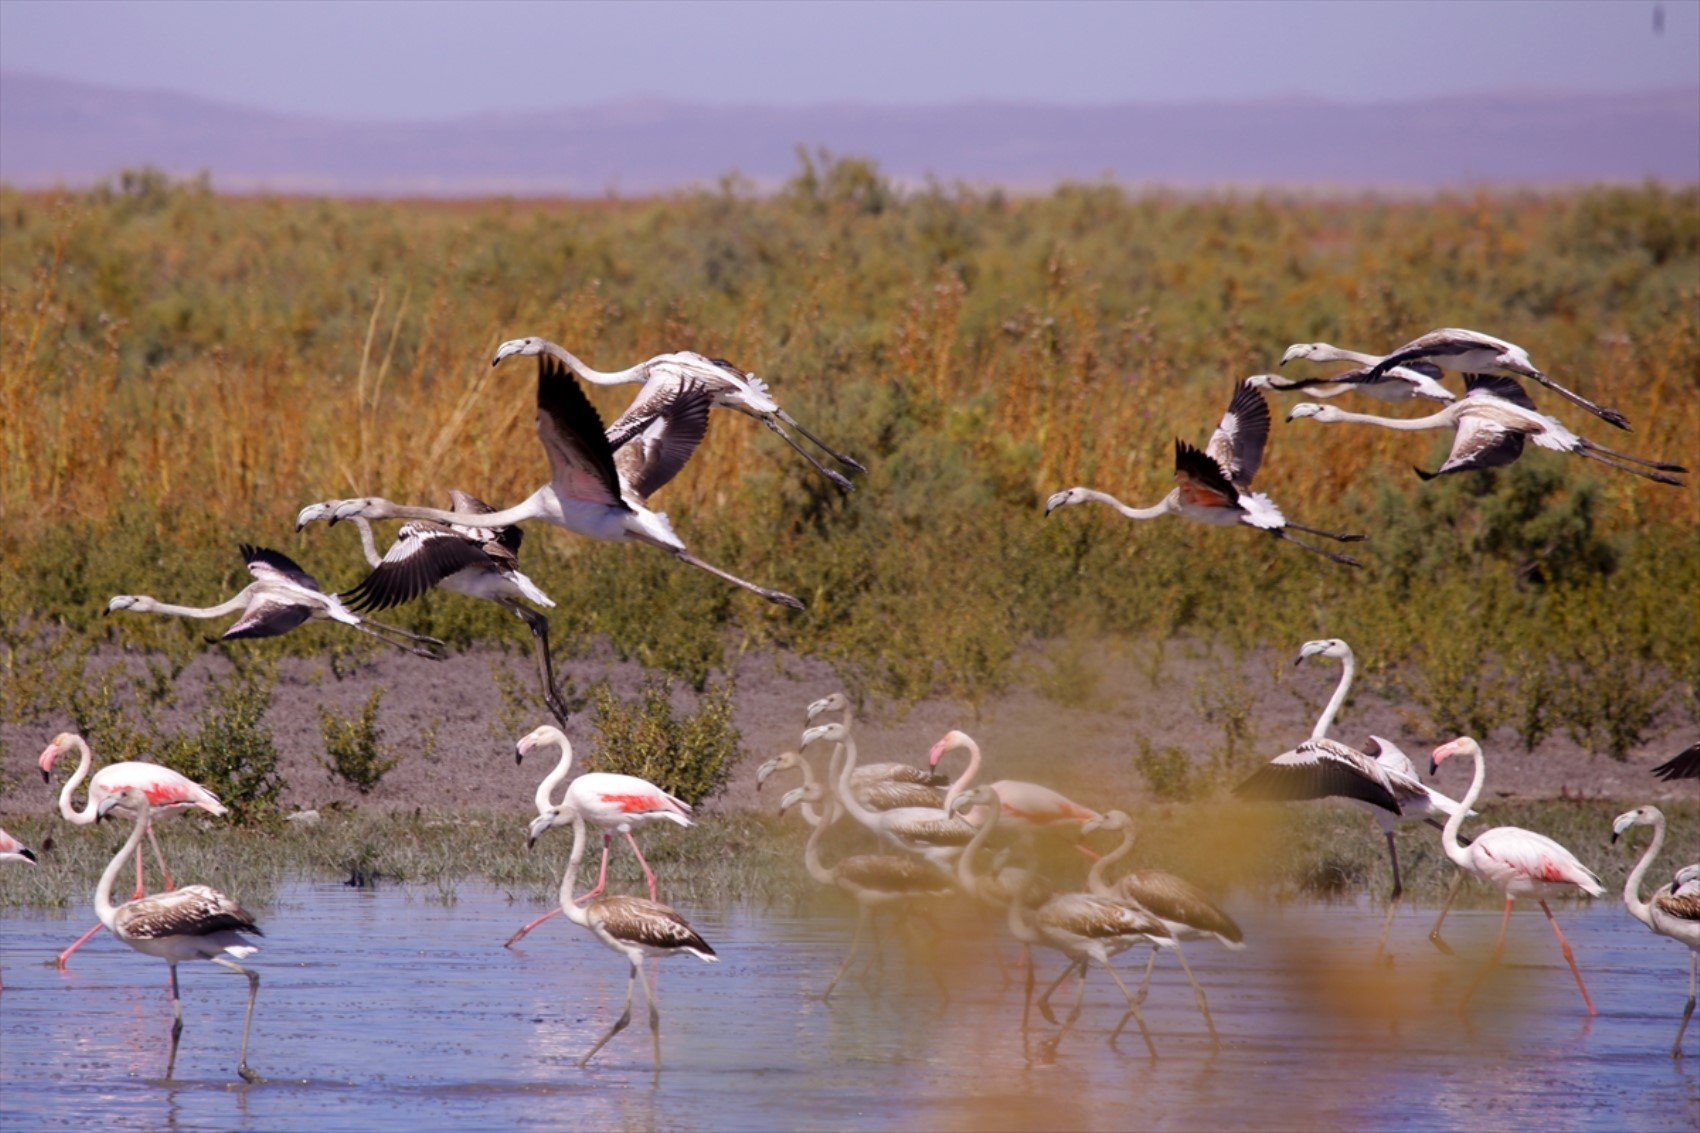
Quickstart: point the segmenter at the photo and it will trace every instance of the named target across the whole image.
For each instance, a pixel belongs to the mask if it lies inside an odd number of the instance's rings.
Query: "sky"
[[[430,3],[239,0],[0,0],[0,69],[124,87],[172,90],[273,111],[366,120],[425,120],[654,98],[697,103],[799,106],[825,103],[932,104],[980,100],[1080,104],[1256,99],[1308,95],[1348,102],[1399,101],[1488,90],[1620,92],[1700,86],[1700,0],[1458,0],[1141,2],[766,2],[762,0],[549,4],[524,0],[436,0]],[[1662,9],[1663,34],[1654,34],[1655,9]]]

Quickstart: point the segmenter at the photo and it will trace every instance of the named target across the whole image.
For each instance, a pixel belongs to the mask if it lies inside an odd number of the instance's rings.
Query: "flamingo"
[[[838,799],[850,816],[881,838],[901,849],[919,854],[940,870],[948,871],[955,854],[972,839],[976,828],[966,821],[933,807],[902,807],[885,811],[874,811],[862,804],[853,788],[853,776],[857,761],[857,749],[847,727],[840,721],[812,727],[803,733],[800,744],[804,748],[821,741],[844,745],[842,765],[835,782]]]
[[[127,787],[121,794],[102,799],[96,815],[104,819],[116,814],[134,814],[136,823],[128,839],[107,866],[96,889],[94,904],[101,922],[120,940],[139,952],[165,960],[169,967],[174,1020],[166,1078],[171,1079],[183,1025],[177,970],[179,963],[204,959],[246,976],[249,984],[249,996],[237,1073],[248,1083],[264,1080],[248,1066],[247,1055],[259,980],[258,973],[235,962],[259,951],[239,934],[264,935],[249,914],[227,895],[205,885],[193,885],[113,905],[112,888],[124,861],[137,847],[149,824],[150,804],[144,791]]]
[[[37,855],[20,841],[3,830],[0,830],[0,860],[13,860],[22,861],[32,865],[37,864]],[[3,980],[0,980],[0,991],[4,990]]]
[[[877,762],[856,766],[852,779],[861,789],[882,780],[932,787],[948,786],[948,780],[934,772],[900,762]],[[840,719],[846,729],[854,728],[854,711],[850,699],[840,690],[814,701],[807,707],[805,725],[812,725],[821,716],[829,712],[840,712]]]
[[[1527,393],[1513,379],[1481,374],[1467,374],[1466,396],[1433,414],[1414,418],[1390,418],[1352,412],[1304,401],[1291,408],[1287,419],[1313,418],[1322,423],[1363,423],[1405,432],[1449,428],[1456,430],[1449,456],[1437,471],[1414,470],[1423,481],[1451,473],[1505,466],[1519,458],[1528,440],[1545,449],[1572,453],[1659,483],[1681,486],[1684,482],[1666,473],[1685,473],[1688,469],[1678,464],[1647,460],[1614,450],[1577,435],[1556,419],[1537,411]]]
[[[989,785],[999,802],[1002,823],[1022,837],[1030,837],[1044,830],[1071,828],[1077,833],[1081,824],[1101,818],[1098,812],[1073,801],[1053,789],[1031,782],[1005,779]],[[935,768],[946,753],[958,750],[968,751],[968,763],[958,778],[951,783],[942,805],[944,810],[953,813],[953,802],[975,781],[981,766],[981,751],[975,740],[959,730],[952,730],[939,739],[929,751],[929,764]],[[970,811],[968,821],[977,825],[984,821],[983,813]]]
[[[1659,778],[1668,781],[1685,778],[1700,778],[1700,742],[1696,742],[1680,753],[1666,762],[1652,769],[1652,773]]]
[[[202,608],[168,604],[149,596],[119,595],[109,601],[106,614],[122,610],[208,619],[242,611],[242,616],[221,635],[222,640],[278,636],[310,620],[335,620],[415,655],[440,661],[444,642],[360,617],[348,609],[337,596],[325,593],[315,578],[278,551],[242,544],[238,547],[254,581],[223,604]],[[425,648],[409,645],[407,641],[428,643]]]
[[[1173,514],[1192,521],[1217,526],[1249,525],[1343,565],[1361,566],[1349,556],[1328,551],[1292,537],[1287,528],[1343,542],[1363,541],[1364,535],[1334,533],[1289,522],[1268,496],[1248,490],[1262,460],[1269,429],[1268,404],[1252,383],[1239,383],[1229,407],[1202,453],[1178,438],[1175,443],[1175,487],[1157,504],[1147,508],[1134,508],[1106,493],[1078,486],[1052,494],[1044,508],[1047,517],[1059,508],[1094,501],[1108,504],[1129,519],[1145,520]]]
[[[133,761],[116,762],[103,767],[90,778],[84,806],[80,812],[73,807],[72,795],[89,773],[93,755],[86,741],[75,733],[60,733],[46,748],[37,761],[44,781],[50,783],[54,763],[69,750],[79,751],[79,765],[62,787],[57,801],[61,817],[74,825],[92,825],[98,820],[100,807],[108,800],[118,798],[129,788],[140,790],[148,799],[152,817],[147,825],[147,836],[168,891],[175,886],[152,829],[152,819],[197,809],[219,817],[229,812],[212,791],[175,771],[156,764]],[[65,970],[69,957],[101,930],[99,922],[55,958],[58,969]],[[138,853],[136,886],[132,900],[144,895],[143,866]],[[123,802],[116,803],[123,818],[135,817]]]
[[[551,608],[556,603],[518,568],[518,554],[524,535],[519,527],[473,527],[418,521],[403,525],[385,555],[379,554],[368,519],[354,517],[365,556],[373,570],[360,584],[340,595],[356,613],[386,609],[414,599],[435,587],[474,598],[496,602],[526,623],[533,636],[543,696],[552,714],[565,726],[569,713],[554,679],[548,636],[550,624],[544,615],[521,604],[520,599]],[[489,513],[495,509],[468,493],[451,489],[451,508],[458,512]],[[297,532],[310,522],[331,519],[331,508],[314,504],[297,515]]]
[[[870,768],[858,767],[852,778],[852,789],[857,792],[859,801],[870,810],[881,811],[905,807],[942,807],[945,795],[944,788],[864,774]],[[770,776],[781,771],[796,769],[801,771],[805,787],[818,783],[814,770],[808,761],[796,751],[786,751],[762,764],[757,770],[758,791]],[[799,799],[801,815],[811,827],[821,823],[821,815],[811,796]],[[903,763],[880,766],[907,767]]]
[[[1219,1049],[1221,1044],[1210,1013],[1206,996],[1186,961],[1179,942],[1196,939],[1214,939],[1232,951],[1244,950],[1243,934],[1236,922],[1201,890],[1179,876],[1159,870],[1133,870],[1113,884],[1108,881],[1107,869],[1131,853],[1135,838],[1132,820],[1125,812],[1115,809],[1083,826],[1083,835],[1099,829],[1121,833],[1122,841],[1115,850],[1098,859],[1089,870],[1087,888],[1096,896],[1133,905],[1159,919],[1176,942],[1173,951],[1195,993],[1195,998],[1210,1033],[1213,1047]],[[1159,948],[1153,947],[1136,999],[1143,1003],[1154,970]]]
[[[566,804],[542,814],[531,823],[529,837],[532,842],[550,827],[570,822],[573,828],[573,849],[559,890],[560,910],[571,922],[588,930],[605,946],[627,958],[630,968],[626,1000],[621,1016],[578,1062],[582,1069],[601,1048],[629,1023],[635,981],[643,979],[654,1047],[655,1069],[660,1070],[659,1010],[653,985],[642,968],[646,956],[659,958],[688,953],[712,964],[719,961],[714,949],[672,907],[644,898],[617,895],[602,897],[583,905],[584,897],[574,898],[573,891],[585,849],[585,818]]]
[[[1444,372],[1437,366],[1421,362],[1391,368],[1379,377],[1370,377],[1371,368],[1381,360],[1380,356],[1346,350],[1327,343],[1296,343],[1288,347],[1279,364],[1283,366],[1297,358],[1319,363],[1346,362],[1355,363],[1355,369],[1318,378],[1294,379],[1279,375],[1260,375],[1250,380],[1262,388],[1285,390],[1310,390],[1315,397],[1330,398],[1354,389],[1382,401],[1397,402],[1420,396],[1445,403],[1454,400],[1454,395],[1439,382]]]
[[[1448,857],[1461,869],[1499,888],[1506,897],[1502,921],[1492,957],[1470,986],[1458,1008],[1462,1012],[1490,970],[1499,964],[1513,903],[1517,896],[1534,896],[1551,925],[1580,990],[1590,1016],[1597,1014],[1571,949],[1547,903],[1547,898],[1579,889],[1590,896],[1599,896],[1605,892],[1596,875],[1560,844],[1546,836],[1518,827],[1496,827],[1478,834],[1467,847],[1457,837],[1468,809],[1476,803],[1484,784],[1485,770],[1482,750],[1477,740],[1464,736],[1433,749],[1430,773],[1435,774],[1441,762],[1457,754],[1472,758],[1475,766],[1471,787],[1443,828],[1442,843]]]
[[[643,388],[625,412],[608,429],[616,449],[664,411],[668,401],[687,385],[697,384],[713,393],[713,405],[745,414],[761,421],[843,492],[853,491],[852,483],[842,475],[825,467],[783,428],[788,425],[847,468],[862,474],[868,470],[859,462],[836,451],[796,421],[776,403],[762,380],[726,361],[687,351],[659,355],[628,369],[609,373],[594,370],[557,344],[537,336],[506,341],[498,347],[492,366],[511,355],[534,356],[546,354],[562,363],[583,380],[599,385],[642,384]]]
[[[1558,384],[1533,365],[1526,351],[1520,346],[1476,331],[1459,328],[1443,328],[1424,335],[1396,349],[1372,364],[1371,377],[1380,377],[1394,368],[1429,359],[1448,370],[1465,374],[1498,374],[1513,378],[1529,378],[1613,425],[1628,430],[1628,419],[1617,410],[1603,407]]]
[[[1127,1001],[1127,1011],[1110,1039],[1113,1043],[1130,1016],[1137,1022],[1152,1058],[1157,1052],[1134,995],[1109,963],[1112,957],[1134,946],[1174,947],[1174,938],[1156,917],[1134,906],[1083,893],[1048,895],[1044,885],[1030,879],[1016,894],[1007,909],[1009,931],[1023,944],[1040,944],[1063,953],[1070,963],[1038,999],[1041,1011],[1054,1022],[1047,1001],[1070,972],[1077,971],[1080,976],[1075,1001],[1058,1034],[1048,1042],[1053,1051],[1080,1015],[1088,964],[1095,961],[1109,973]],[[954,800],[955,807],[984,807],[987,837],[996,826],[1001,812],[996,793],[989,787],[976,787]],[[1030,966],[1028,992],[1032,990]]]
[[[1682,1040],[1696,1004],[1697,973],[1700,969],[1700,885],[1695,885],[1692,892],[1683,892],[1684,887],[1677,880],[1655,893],[1650,901],[1640,900],[1640,885],[1651,863],[1663,846],[1666,832],[1666,818],[1656,806],[1644,806],[1618,816],[1613,823],[1613,843],[1634,825],[1653,826],[1653,838],[1625,883],[1623,898],[1629,913],[1656,933],[1670,938],[1690,948],[1690,980],[1687,1000],[1671,1054],[1673,1058],[1682,1058]]]
[[[453,525],[498,528],[537,519],[595,539],[656,545],[681,561],[772,601],[799,610],[803,604],[789,594],[761,587],[699,559],[688,550],[665,515],[648,509],[646,499],[679,472],[705,435],[713,392],[699,384],[681,385],[645,430],[645,440],[632,457],[618,459],[593,406],[563,363],[547,353],[538,357],[537,429],[551,468],[551,480],[519,505],[487,513],[401,505],[376,497],[329,501],[304,508],[302,512],[328,510],[330,523],[353,518],[427,520]]]
[[[561,753],[556,766],[539,785],[533,798],[540,817],[559,807],[568,807],[602,832],[603,852],[597,886],[579,899],[588,901],[605,891],[607,862],[613,833],[624,834],[643,870],[653,902],[658,897],[656,879],[631,833],[635,826],[664,821],[689,827],[692,807],[648,781],[635,776],[606,773],[584,773],[572,781],[559,805],[551,801],[554,790],[570,773],[573,756],[570,740],[557,728],[544,724],[520,740],[516,746],[516,764],[534,749],[554,747]],[[561,910],[553,909],[520,928],[504,945],[510,947]]]
[[[816,806],[827,800],[826,814],[815,825],[804,847],[804,866],[813,879],[824,886],[837,888],[852,898],[858,906],[858,919],[847,955],[822,994],[822,1001],[830,1001],[831,994],[850,966],[858,950],[865,929],[871,927],[876,911],[926,898],[943,898],[954,892],[949,880],[928,866],[911,858],[885,854],[862,854],[845,857],[828,870],[819,857],[819,841],[838,815],[821,784],[813,780],[787,793],[781,803],[781,813],[800,803]]]
[[[1046,899],[1055,894],[1037,874],[1020,866],[1002,864],[1003,854],[993,860],[991,868],[985,872],[976,871],[973,863],[988,839],[997,828],[997,822],[982,820],[975,834],[955,863],[955,877],[958,885],[968,896],[1006,915],[1010,905],[1026,892],[1030,903]],[[1023,1029],[1027,1026],[1031,1006],[1034,972],[1030,940],[1018,936],[1024,983]],[[992,808],[1002,814],[1001,804]]]

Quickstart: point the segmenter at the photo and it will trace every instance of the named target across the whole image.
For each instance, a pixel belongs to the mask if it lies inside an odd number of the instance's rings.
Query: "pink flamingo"
[[[1001,825],[1014,828],[1019,835],[1031,835],[1041,830],[1071,827],[1077,832],[1080,825],[1103,818],[1098,812],[1074,802],[1056,791],[1032,782],[1005,779],[989,785],[1000,801]],[[951,814],[954,801],[973,784],[981,766],[981,750],[973,739],[961,731],[953,730],[941,738],[929,751],[929,764],[935,768],[946,752],[965,749],[970,757],[962,774],[949,786],[943,805],[945,811]],[[984,822],[984,813],[977,810],[968,814],[968,820],[977,826]]]
[[[604,773],[582,774],[571,782],[560,805],[550,801],[553,791],[570,772],[573,756],[569,739],[556,727],[544,724],[520,740],[516,746],[516,763],[533,749],[554,746],[562,753],[555,769],[540,783],[534,798],[540,818],[560,807],[568,807],[602,832],[604,846],[597,885],[578,899],[585,902],[604,892],[609,851],[613,832],[624,834],[643,870],[653,902],[657,895],[656,879],[632,836],[633,826],[665,820],[689,827],[691,807],[648,781],[634,776]],[[563,911],[557,907],[523,926],[504,945],[509,948],[540,924]]]
[[[1463,736],[1433,750],[1429,774],[1434,775],[1440,763],[1455,754],[1473,758],[1475,766],[1473,782],[1457,810],[1449,816],[1441,838],[1446,855],[1459,867],[1499,888],[1506,897],[1502,921],[1492,957],[1470,986],[1458,1008],[1462,1012],[1485,977],[1500,961],[1514,898],[1520,896],[1535,897],[1551,925],[1580,990],[1590,1016],[1597,1014],[1571,949],[1547,903],[1547,898],[1578,889],[1596,898],[1605,892],[1596,875],[1581,863],[1570,851],[1546,836],[1519,827],[1495,827],[1477,835],[1467,847],[1457,837],[1465,817],[1482,792],[1485,775],[1483,752],[1477,740]]]
[[[0,860],[19,860],[33,865],[37,863],[37,856],[20,841],[3,830],[0,830]],[[4,990],[3,980],[0,980],[0,991]]]
[[[101,805],[109,798],[119,798],[126,789],[135,788],[148,798],[150,818],[145,831],[168,890],[174,887],[171,872],[163,857],[152,829],[152,819],[198,808],[218,817],[229,813],[216,795],[196,782],[168,768],[151,763],[124,761],[104,766],[89,779],[86,800],[81,812],[74,809],[71,796],[89,773],[93,753],[80,735],[68,732],[57,735],[37,761],[44,780],[50,782],[54,762],[72,748],[79,752],[79,765],[61,789],[58,801],[60,816],[75,825],[90,825],[97,821]],[[70,956],[101,930],[98,923],[57,957],[56,966],[63,971]],[[132,901],[145,894],[142,860],[137,854],[137,884]],[[135,818],[135,813],[120,800],[117,813],[126,818]]]

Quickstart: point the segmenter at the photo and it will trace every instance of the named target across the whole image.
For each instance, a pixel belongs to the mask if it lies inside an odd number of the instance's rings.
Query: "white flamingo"
[[[1306,401],[1292,407],[1287,420],[1313,418],[1321,423],[1364,423],[1402,432],[1451,428],[1456,432],[1447,460],[1436,471],[1414,470],[1425,481],[1445,474],[1504,466],[1516,461],[1528,442],[1553,451],[1568,452],[1656,482],[1680,486],[1684,482],[1666,473],[1686,473],[1682,465],[1643,459],[1611,449],[1579,436],[1553,417],[1539,412],[1526,392],[1512,379],[1490,375],[1466,374],[1466,396],[1431,415],[1412,418],[1390,418],[1351,412]]]
[[[1289,535],[1287,528],[1343,542],[1363,541],[1363,535],[1330,532],[1290,522],[1267,495],[1248,490],[1262,460],[1269,429],[1268,403],[1251,383],[1239,383],[1228,409],[1203,452],[1178,439],[1175,443],[1175,487],[1157,505],[1135,509],[1106,493],[1078,486],[1057,492],[1047,499],[1045,513],[1047,517],[1059,508],[1095,501],[1111,506],[1128,519],[1145,520],[1174,515],[1211,526],[1248,526],[1264,531],[1338,563],[1354,566],[1362,565],[1350,557],[1320,548]]]
[[[626,896],[604,896],[585,905],[572,894],[585,849],[585,819],[566,805],[533,819],[529,835],[531,842],[550,827],[570,822],[573,828],[573,848],[559,891],[560,910],[571,922],[587,930],[606,947],[626,957],[630,970],[623,1013],[578,1062],[581,1069],[617,1033],[629,1024],[635,982],[642,978],[648,1007],[656,1071],[660,1069],[659,1011],[654,986],[643,969],[645,959],[691,954],[708,963],[718,963],[716,951],[673,908],[648,899]]]
[[[136,817],[121,798],[128,789],[140,790],[148,800],[150,816],[146,833],[167,890],[174,888],[171,872],[162,855],[152,828],[152,820],[197,809],[218,817],[229,812],[212,791],[177,772],[156,764],[133,761],[116,762],[103,767],[89,779],[85,803],[80,811],[74,808],[73,793],[89,774],[93,755],[85,739],[74,733],[60,733],[50,742],[37,761],[44,781],[51,783],[52,770],[57,760],[72,749],[79,753],[78,765],[61,789],[57,802],[61,818],[75,825],[86,826],[97,822],[102,805],[113,799],[118,814],[126,819]],[[56,966],[64,971],[71,956],[103,927],[99,922],[56,957]],[[143,865],[139,853],[136,860],[137,878],[133,899],[144,895]]]
[[[853,472],[866,473],[866,468],[858,461],[831,448],[782,409],[762,380],[726,361],[687,351],[659,355],[626,370],[611,372],[596,371],[557,344],[537,336],[506,341],[497,348],[493,366],[507,357],[549,355],[564,364],[582,380],[601,385],[638,384],[644,386],[629,407],[608,429],[616,449],[649,425],[681,388],[695,383],[712,392],[714,405],[747,415],[761,421],[843,492],[850,492],[854,486],[842,475],[827,468],[783,428],[787,425]]]
[[[122,595],[111,598],[106,609],[107,614],[122,610],[206,619],[216,618],[241,611],[243,615],[221,635],[221,641],[278,636],[310,620],[330,620],[342,623],[415,655],[440,661],[443,641],[363,618],[350,611],[337,596],[323,592],[317,580],[281,552],[244,544],[238,546],[254,581],[223,604],[203,608],[166,604],[150,596]],[[423,648],[407,642],[426,643]]]
[[[1484,784],[1485,770],[1482,750],[1475,739],[1463,736],[1433,750],[1430,773],[1437,772],[1439,764],[1453,755],[1462,755],[1474,759],[1474,774],[1471,787],[1445,825],[1441,840],[1448,857],[1461,869],[1499,888],[1505,897],[1504,912],[1493,955],[1469,987],[1458,1009],[1462,1012],[1484,979],[1500,960],[1514,900],[1518,896],[1534,897],[1551,925],[1580,990],[1590,1016],[1597,1014],[1571,949],[1547,903],[1547,898],[1580,890],[1590,896],[1599,896],[1605,892],[1596,875],[1560,844],[1545,836],[1519,827],[1495,827],[1476,835],[1468,847],[1460,843],[1458,835],[1467,811],[1478,799]]]
[[[600,830],[604,844],[597,886],[579,898],[585,902],[605,891],[607,864],[613,833],[622,833],[642,866],[652,902],[657,898],[657,881],[632,834],[634,827],[660,821],[690,827],[692,807],[648,781],[636,776],[606,773],[580,774],[568,787],[561,803],[552,802],[553,791],[570,773],[574,754],[569,739],[557,727],[542,725],[516,743],[516,764],[533,750],[555,748],[560,754],[556,767],[540,782],[533,799],[540,817],[564,806]],[[519,929],[504,945],[509,948],[540,924],[561,912],[554,908]]]
[[[1533,365],[1526,351],[1520,346],[1476,331],[1459,328],[1443,328],[1424,335],[1394,350],[1371,366],[1371,377],[1378,377],[1397,367],[1427,360],[1453,372],[1467,374],[1494,374],[1531,379],[1619,428],[1628,429],[1630,424],[1620,412],[1599,405],[1558,384]]]
[[[1654,932],[1674,940],[1690,949],[1690,979],[1687,999],[1671,1054],[1673,1058],[1682,1058],[1682,1040],[1696,1005],[1697,972],[1700,968],[1700,884],[1696,884],[1692,892],[1684,892],[1680,879],[1655,892],[1649,902],[1640,900],[1640,887],[1647,870],[1663,846],[1666,833],[1666,818],[1657,807],[1644,806],[1618,816],[1613,823],[1613,843],[1634,825],[1645,825],[1654,828],[1653,838],[1624,885],[1623,899],[1630,914]]]
[[[1027,781],[1005,779],[989,784],[999,802],[1001,825],[1021,837],[1029,839],[1041,831],[1059,830],[1078,835],[1082,824],[1101,818],[1099,812],[1076,802],[1048,787]],[[959,750],[968,752],[968,761],[963,771],[950,785],[942,805],[946,811],[954,813],[953,802],[975,782],[981,768],[982,754],[978,743],[961,730],[951,730],[935,743],[929,753],[929,764],[935,768],[945,754]],[[971,810],[966,817],[977,826],[984,821],[983,811]]]
[[[801,610],[802,603],[790,595],[753,584],[692,555],[664,515],[648,509],[647,498],[679,471],[701,442],[707,427],[713,392],[698,384],[682,385],[644,430],[645,441],[632,457],[619,462],[593,406],[564,364],[550,354],[538,355],[537,429],[551,468],[551,479],[519,505],[487,513],[454,511],[398,504],[376,496],[311,504],[303,513],[328,509],[331,523],[353,518],[427,520],[447,524],[498,528],[537,519],[591,538],[656,546],[683,562],[782,605]]]
[[[258,951],[239,934],[263,935],[251,915],[226,895],[205,885],[194,885],[136,899],[115,907],[111,889],[126,858],[135,851],[149,823],[149,803],[143,791],[128,787],[122,794],[103,800],[97,813],[102,819],[121,812],[135,815],[136,823],[127,841],[109,863],[98,884],[94,901],[99,920],[120,940],[140,953],[163,959],[168,964],[174,1017],[166,1078],[172,1077],[183,1024],[177,969],[180,963],[205,959],[245,976],[249,983],[249,996],[237,1072],[246,1082],[263,1080],[247,1065],[247,1054],[260,975],[236,962]]]
[[[518,526],[474,527],[417,521],[400,526],[394,543],[380,556],[369,520],[354,516],[365,557],[373,570],[357,585],[339,596],[356,612],[379,611],[413,600],[434,588],[497,603],[525,622],[533,635],[538,669],[545,701],[556,719],[564,725],[569,714],[554,678],[548,637],[549,623],[545,616],[521,604],[521,600],[552,608],[556,603],[519,569],[518,556],[524,534]],[[451,490],[451,508],[458,512],[487,514],[495,509],[468,493]],[[314,504],[297,515],[297,532],[310,522],[331,519],[332,508]]]

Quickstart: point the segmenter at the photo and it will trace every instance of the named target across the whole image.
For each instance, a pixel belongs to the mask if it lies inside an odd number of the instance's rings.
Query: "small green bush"
[[[193,779],[215,793],[230,810],[233,823],[246,824],[271,817],[284,784],[278,770],[278,751],[263,718],[271,700],[276,675],[273,666],[249,663],[225,679],[213,681],[206,706],[198,718],[196,731],[177,735],[159,753],[158,762]]]
[[[1189,801],[1197,795],[1198,778],[1185,752],[1174,746],[1154,747],[1146,737],[1141,736],[1139,740],[1140,750],[1134,759],[1135,767],[1144,778],[1153,795],[1160,800],[1174,802]]]
[[[730,686],[713,686],[704,692],[694,712],[681,716],[671,706],[672,681],[654,677],[646,680],[635,703],[623,703],[603,681],[592,689],[593,724],[600,740],[595,762],[597,771],[639,775],[693,806],[722,789],[741,752],[741,734],[732,722],[733,706]]]
[[[333,780],[340,780],[354,787],[363,795],[377,787],[384,775],[399,763],[400,755],[383,741],[383,732],[378,716],[384,689],[375,687],[357,714],[346,715],[324,706],[318,708],[325,751],[319,760]]]

